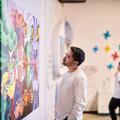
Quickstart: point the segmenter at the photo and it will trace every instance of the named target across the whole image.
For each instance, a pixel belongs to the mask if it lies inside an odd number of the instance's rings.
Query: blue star
[[[107,30],[104,34],[104,38],[107,39],[111,36],[110,32]]]
[[[110,71],[113,67],[113,64],[111,63],[112,64],[108,64],[107,67]]]
[[[98,50],[98,47],[96,45],[93,49],[93,50],[95,54]]]
[[[118,45],[118,50],[120,50],[120,45]]]

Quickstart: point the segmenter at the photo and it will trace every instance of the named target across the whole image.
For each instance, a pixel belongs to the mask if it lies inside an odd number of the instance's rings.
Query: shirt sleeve
[[[73,85],[74,86],[74,90],[75,102],[73,109],[70,115],[69,117],[68,115],[68,120],[82,120],[82,115],[86,105],[86,96],[87,92],[86,81],[84,78],[76,78]]]
[[[120,82],[120,73],[118,73],[117,76],[117,81]]]

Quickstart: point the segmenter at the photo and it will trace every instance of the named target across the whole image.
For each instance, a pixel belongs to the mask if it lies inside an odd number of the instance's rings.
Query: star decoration
[[[120,45],[118,45],[118,49],[120,52]]]
[[[110,71],[113,67],[113,64],[111,63],[107,65],[107,67]]]
[[[112,56],[114,61],[120,57],[116,51],[115,53],[110,56]]]
[[[111,36],[110,32],[107,30],[104,34],[104,38],[107,39]]]
[[[93,50],[95,54],[98,50],[98,47],[96,45],[93,49]]]
[[[109,45],[106,45],[105,48],[104,48],[106,53],[108,53],[110,50],[111,49]]]

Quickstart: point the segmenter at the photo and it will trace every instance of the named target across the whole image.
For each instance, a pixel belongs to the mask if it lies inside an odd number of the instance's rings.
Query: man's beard
[[[65,58],[64,58],[62,63],[64,66],[68,66],[65,62]]]
[[[63,63],[61,63],[65,66],[68,66],[63,60]]]

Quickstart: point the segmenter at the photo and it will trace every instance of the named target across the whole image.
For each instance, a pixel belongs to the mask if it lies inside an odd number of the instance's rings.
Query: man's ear
[[[78,62],[76,61],[74,61],[74,63],[77,67],[78,66]]]

